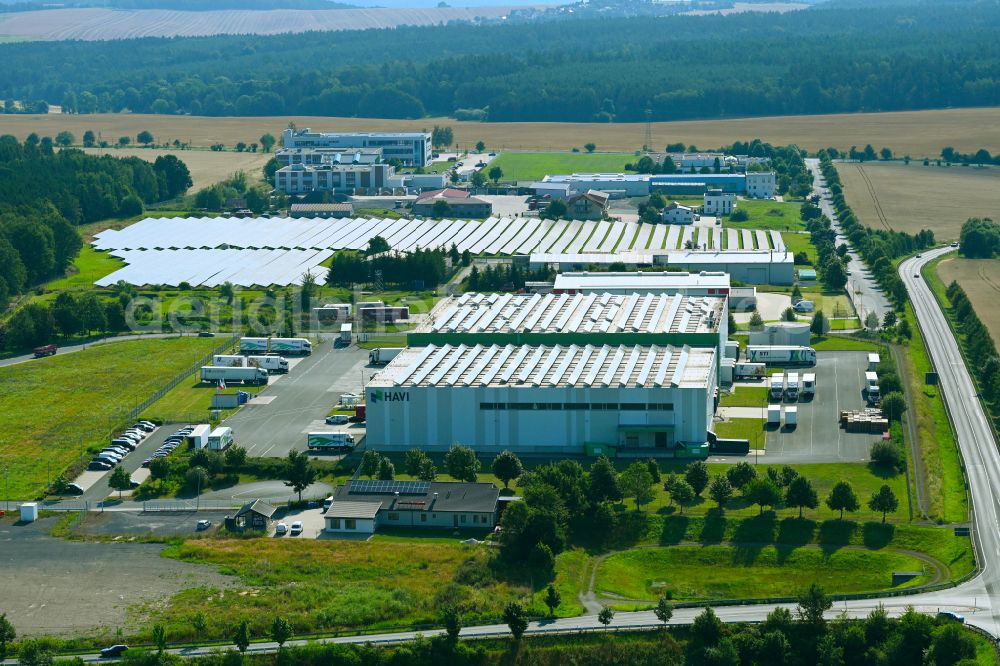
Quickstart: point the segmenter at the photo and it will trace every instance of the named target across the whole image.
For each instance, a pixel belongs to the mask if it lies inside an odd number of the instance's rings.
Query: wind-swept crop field
[[[193,192],[226,179],[237,171],[245,171],[251,180],[263,178],[262,167],[272,155],[260,152],[217,152],[205,150],[187,150],[181,151],[138,148],[112,148],[104,149],[94,148],[85,151],[94,154],[105,154],[117,157],[137,157],[152,162],[159,156],[170,154],[175,155],[186,164],[191,174],[193,185],[190,191]],[[262,132],[255,135],[249,134],[241,140],[249,144],[257,141]]]
[[[977,314],[990,332],[996,345],[1000,346],[1000,309],[996,306],[1000,298],[1000,261],[993,259],[970,259],[956,256],[944,259],[939,263],[937,269],[938,275],[945,286],[956,280],[967,294]]]

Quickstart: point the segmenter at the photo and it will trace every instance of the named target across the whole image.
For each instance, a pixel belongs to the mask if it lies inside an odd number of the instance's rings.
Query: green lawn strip
[[[906,356],[908,366],[907,373],[914,402],[909,408],[915,415],[921,461],[924,469],[930,517],[949,522],[963,522],[969,519],[966,490],[961,458],[942,397],[938,388],[924,384],[925,373],[934,370],[923,342],[919,326],[912,326],[913,333]],[[909,319],[915,321],[912,306],[907,303],[906,312]]]
[[[201,383],[198,371],[189,376],[142,412],[141,418],[162,421],[168,423],[193,422],[209,422],[212,395],[218,392],[218,387],[211,383]],[[216,421],[227,418],[237,410],[221,410],[220,417]],[[247,387],[252,394],[259,391],[259,387]],[[234,392],[230,387],[227,392]]]
[[[553,583],[561,597],[561,603],[555,610],[555,616],[560,617],[570,617],[583,614],[585,609],[579,600],[579,592],[586,587],[587,583],[585,577],[588,573],[587,565],[590,558],[584,550],[576,548],[562,552],[556,557],[555,578]],[[549,611],[545,603],[546,587],[541,587],[533,596],[529,613],[535,615],[548,615]]]
[[[816,249],[812,243],[808,234],[800,233],[782,233],[782,237],[786,247],[786,250],[794,255],[800,252],[805,252],[808,258],[809,266],[815,266],[818,261],[818,257]]]
[[[848,319],[827,319],[830,325],[830,329],[834,331],[841,330],[856,330],[861,328],[861,321],[855,317]]]
[[[744,386],[736,386],[732,393],[723,394],[720,402],[720,406],[725,407],[735,406],[746,407],[759,407],[768,404],[768,387],[764,386],[756,386],[752,387]]]
[[[763,449],[764,441],[764,433],[765,419],[735,418],[727,421],[718,422],[714,424],[715,431],[719,438],[726,439],[746,439],[750,441],[752,447],[758,445]],[[752,406],[760,406],[760,402]]]
[[[94,288],[94,282],[124,267],[126,262],[112,256],[108,253],[95,250],[89,245],[85,244],[67,272],[68,276],[46,283],[43,287],[45,291],[57,293],[64,291],[84,291]]]
[[[441,608],[452,603],[462,607],[464,624],[498,621],[505,603],[528,594],[529,589],[495,581],[486,560],[485,548],[460,545],[454,537],[451,544],[381,539],[369,542],[276,539],[191,540],[165,549],[162,555],[186,562],[214,565],[238,578],[236,590],[188,589],[165,602],[151,603],[131,608],[134,617],[149,615],[151,621],[143,623],[142,638],[155,621],[163,623],[173,641],[195,638],[189,619],[194,612],[203,612],[209,622],[205,637],[226,637],[240,620],[250,620],[252,633],[265,636],[275,615],[285,616],[298,634],[357,629],[391,628],[416,624],[438,624]]]
[[[33,498],[44,490],[49,469],[53,478],[72,464],[81,465],[86,462],[89,447],[100,446],[128,410],[152,394],[178,373],[188,368],[219,344],[219,339],[186,337],[181,338],[136,340],[98,345],[82,351],[0,369],[0,415],[0,460],[9,467],[10,497],[22,499]]]
[[[818,547],[751,547],[723,545],[675,546],[663,548],[641,548],[611,555],[598,565],[595,589],[597,593],[624,599],[653,601],[668,592],[676,602],[794,596],[815,581],[829,594],[848,594],[916,586],[934,579],[934,570],[918,558],[887,550],[871,551],[844,548],[828,554]],[[923,571],[923,574],[896,588],[891,585],[892,571]]]
[[[790,231],[799,231],[805,228],[800,216],[801,202],[780,202],[768,200],[739,199],[736,205],[736,210],[741,210],[749,213],[749,220],[736,222],[724,217],[724,226],[728,228],[774,230],[783,232]]]
[[[537,181],[548,175],[593,172],[622,172],[627,163],[635,162],[638,158],[633,153],[599,153],[545,152],[504,152],[490,162],[486,170],[497,166],[503,170],[503,181]]]
[[[885,347],[875,342],[848,337],[841,335],[829,335],[821,337],[814,337],[810,346],[819,351],[861,351],[884,352]]]
[[[646,528],[640,544],[667,546],[699,544],[703,546],[728,544],[746,547],[778,546],[785,549],[817,544],[829,555],[844,546],[860,546],[872,551],[893,550],[922,552],[947,566],[950,579],[957,580],[975,569],[972,545],[969,538],[956,536],[952,528],[848,520],[828,519],[821,522],[809,519],[798,519],[795,514],[785,511],[778,514],[770,512],[746,518],[737,517],[731,510],[720,518],[717,512],[702,516],[649,514],[633,518]]]

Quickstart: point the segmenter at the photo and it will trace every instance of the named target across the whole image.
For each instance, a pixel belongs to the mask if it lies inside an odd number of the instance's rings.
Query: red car
[[[40,358],[55,355],[57,351],[57,345],[52,344],[34,348],[32,352],[35,358]]]

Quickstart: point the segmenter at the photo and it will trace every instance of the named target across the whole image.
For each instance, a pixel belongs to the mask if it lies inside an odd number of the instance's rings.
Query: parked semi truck
[[[213,366],[220,367],[247,367],[247,360],[245,356],[241,355],[213,355]]]
[[[802,394],[803,398],[810,397],[808,398],[814,397],[816,390],[816,377],[815,373],[804,373],[802,379]]]
[[[734,367],[734,374],[736,379],[751,380],[763,380],[766,375],[766,364],[761,363],[737,362]]]
[[[220,382],[233,383],[240,382],[247,384],[264,385],[268,384],[268,371],[262,368],[252,367],[247,368],[216,366],[203,366],[200,371],[200,378],[202,382],[209,382],[216,383]]]
[[[351,344],[352,340],[353,328],[351,323],[345,323],[340,325],[340,333],[337,341],[338,345],[342,345],[347,346]]]
[[[271,354],[308,355],[312,352],[311,343],[306,338],[240,338],[240,354]]]
[[[219,426],[212,431],[208,437],[208,448],[211,450],[224,450],[234,442],[233,432],[231,428],[223,426]]]
[[[307,434],[307,446],[309,450],[322,450],[338,452],[350,452],[354,447],[354,440],[353,435],[343,432],[315,432]]]
[[[403,351],[403,348],[378,348],[370,351],[369,358],[371,364],[385,364],[392,360],[396,356]]]
[[[256,355],[247,357],[248,366],[261,368],[268,371],[271,374],[286,374],[289,370],[289,365],[287,359],[276,355]]]
[[[794,346],[746,346],[746,357],[749,362],[783,365],[799,365],[810,366],[816,364],[816,352],[812,347]]]
[[[799,376],[797,372],[790,372],[787,376],[785,393],[789,401],[797,401],[799,394]]]
[[[770,389],[769,394],[771,399],[776,400],[780,400],[784,393],[785,377],[783,373],[774,373],[770,379]]]

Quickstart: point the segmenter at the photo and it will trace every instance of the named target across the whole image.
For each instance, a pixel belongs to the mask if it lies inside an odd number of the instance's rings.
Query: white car
[[[301,521],[294,521],[291,526],[291,535],[293,536],[301,534],[303,529],[303,525]]]
[[[281,536],[285,535],[288,531],[288,527],[284,522],[279,522],[276,527],[275,532],[275,536]]]

